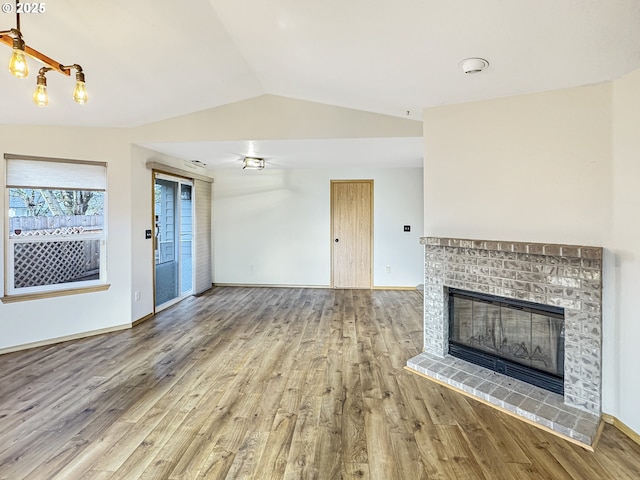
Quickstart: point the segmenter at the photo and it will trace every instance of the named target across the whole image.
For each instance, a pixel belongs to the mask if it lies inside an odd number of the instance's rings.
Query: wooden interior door
[[[373,180],[331,180],[332,261],[332,288],[355,288],[368,289],[372,287],[373,223]]]

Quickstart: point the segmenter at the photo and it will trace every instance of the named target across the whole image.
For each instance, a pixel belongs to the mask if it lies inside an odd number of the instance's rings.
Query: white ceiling
[[[254,156],[265,158],[266,168],[341,168],[360,167],[383,168],[417,168],[422,167],[423,138],[419,137],[404,137],[400,138],[315,139],[305,140],[271,140],[175,143],[147,143],[142,145],[152,150],[189,160],[198,160],[205,163],[207,170],[226,168],[241,169],[243,156]]]
[[[0,105],[4,114],[3,123],[20,124],[131,127],[266,94],[272,94],[398,116],[420,119],[424,107],[596,83],[613,79],[640,67],[640,0],[305,0],[57,0],[46,2],[46,14],[22,15],[22,31],[27,44],[64,64],[79,63],[85,70],[90,103],[80,107],[71,100],[73,81],[54,72],[48,74],[50,105],[41,109],[32,104],[31,97],[39,65],[32,61],[29,79],[17,79],[0,67]],[[464,75],[459,67],[460,60],[471,55],[486,58],[491,66],[480,75]],[[14,16],[0,13],[0,31],[14,26]],[[0,45],[0,55],[10,56],[10,49]]]

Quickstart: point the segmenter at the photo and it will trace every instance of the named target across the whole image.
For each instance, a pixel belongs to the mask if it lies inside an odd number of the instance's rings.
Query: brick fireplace
[[[583,246],[425,237],[420,240],[425,247],[424,317],[424,353],[407,361],[408,368],[525,419],[585,446],[590,446],[595,439],[601,414],[602,276],[602,248]],[[564,308],[564,395],[553,393],[453,357],[448,352],[449,325],[448,310],[448,288],[457,289]]]

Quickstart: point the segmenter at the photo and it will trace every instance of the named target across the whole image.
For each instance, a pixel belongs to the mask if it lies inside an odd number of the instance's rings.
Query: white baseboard
[[[615,427],[635,442],[640,445],[640,434],[629,427],[614,416],[609,414],[603,413],[602,416],[603,421]]]
[[[281,284],[255,284],[233,283],[215,283],[213,287],[238,287],[261,288],[331,288],[327,285],[303,285]]]
[[[233,283],[215,283],[213,287],[239,287],[262,288],[306,288],[329,289],[333,287],[327,285],[303,285],[281,284],[255,284]],[[415,290],[416,286],[372,286],[371,290]]]
[[[88,337],[114,332],[131,328],[133,324],[126,324],[118,326],[101,329],[49,339],[39,341],[25,344],[17,345],[0,349],[0,354],[4,354],[45,346]]]

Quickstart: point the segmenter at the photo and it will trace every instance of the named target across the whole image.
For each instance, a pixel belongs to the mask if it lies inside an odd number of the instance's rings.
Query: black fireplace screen
[[[449,289],[449,312],[450,324],[449,341],[451,354],[558,393],[563,392],[564,360],[564,312],[561,308],[464,291]]]

